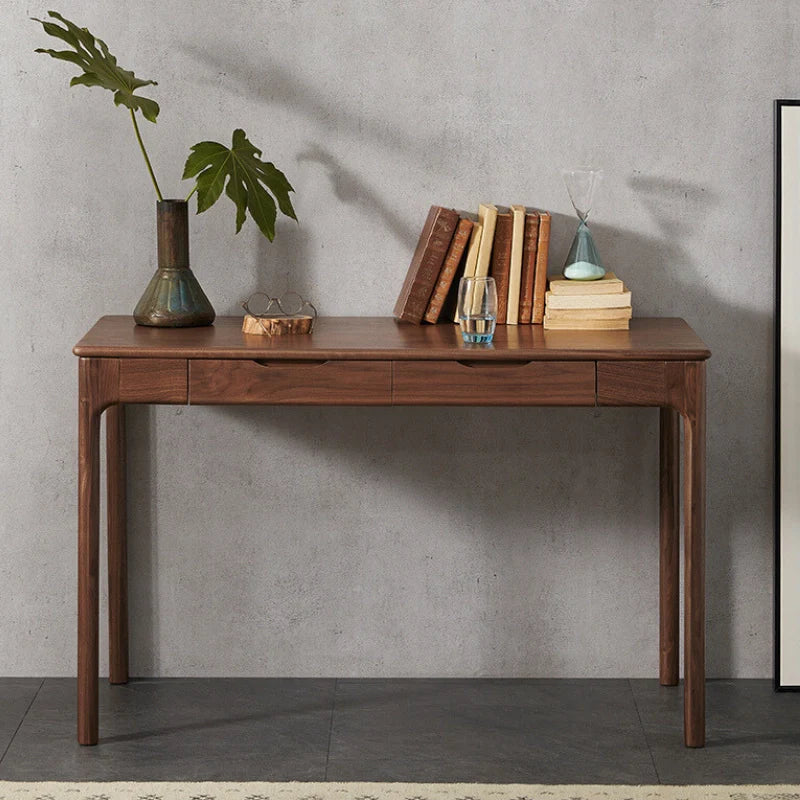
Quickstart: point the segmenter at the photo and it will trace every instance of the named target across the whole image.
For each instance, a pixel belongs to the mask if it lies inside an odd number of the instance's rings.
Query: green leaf
[[[186,162],[183,175],[184,179],[196,177],[197,203],[197,214],[202,213],[213,205],[221,195],[223,188],[236,207],[236,233],[240,231],[248,211],[262,232],[271,242],[274,238],[277,213],[275,199],[282,213],[297,220],[289,195],[293,190],[285,175],[270,162],[263,162],[261,158],[262,152],[251,143],[242,129],[236,129],[233,134],[231,149],[217,142],[201,142],[191,147],[191,152]]]
[[[157,85],[156,81],[139,79],[133,73],[118,66],[116,58],[110,53],[105,42],[96,38],[85,28],[80,28],[57,12],[49,11],[49,16],[63,23],[63,27],[53,22],[32,18],[42,25],[46,33],[68,44],[74,50],[58,50],[39,48],[34,52],[48,54],[54,58],[72,63],[83,69],[83,74],[73,77],[69,86],[83,85],[89,87],[99,86],[114,92],[114,102],[135,111],[140,111],[146,119],[155,123],[159,112],[159,105],[151,99],[134,94],[136,90],[149,85]]]

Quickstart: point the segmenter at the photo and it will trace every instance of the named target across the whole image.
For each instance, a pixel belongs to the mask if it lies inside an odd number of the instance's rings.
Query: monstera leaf
[[[282,213],[292,218],[297,219],[288,193],[294,191],[283,173],[272,164],[261,160],[261,151],[250,142],[241,128],[233,132],[231,149],[217,142],[206,141],[194,145],[186,162],[183,175],[184,179],[196,177],[197,213],[201,213],[212,206],[225,188],[226,193],[236,206],[236,233],[240,231],[248,210],[261,231],[271,242],[274,238],[277,212],[274,196]]]
[[[83,70],[83,74],[73,77],[69,85],[99,86],[114,92],[114,104],[125,106],[133,111],[140,110],[146,119],[155,123],[159,112],[159,106],[155,101],[133,94],[137,89],[149,85],[157,85],[155,81],[136,78],[133,72],[123,69],[117,65],[117,60],[109,51],[104,41],[97,39],[85,28],[80,28],[57,12],[49,11],[49,16],[63,23],[64,28],[54,22],[36,19],[48,34],[63,41],[75,50],[58,50],[39,48],[35,52],[48,54],[54,58],[70,62]]]

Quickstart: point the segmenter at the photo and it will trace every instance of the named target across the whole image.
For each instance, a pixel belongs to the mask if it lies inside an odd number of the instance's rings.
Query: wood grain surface
[[[684,490],[683,494],[684,530],[684,736],[687,747],[703,747],[705,743],[705,526],[706,502],[706,364],[700,362],[685,364],[683,379],[674,391],[679,394],[684,422]]]
[[[477,361],[449,362],[402,361],[394,363],[393,391],[393,404],[398,405],[549,406],[572,405],[595,405],[595,361],[573,362],[536,361],[516,363]]]
[[[124,404],[114,404],[107,409],[105,415],[106,430],[107,538],[109,652],[109,681],[113,684],[123,684],[128,682],[128,615],[127,562],[127,510],[125,412]]]
[[[679,563],[680,503],[679,470],[680,458],[680,426],[679,415],[674,409],[662,407],[660,411],[659,437],[660,441],[659,456],[659,501],[660,541],[659,572],[660,576],[659,607],[660,632],[659,639],[659,679],[662,686],[673,686],[679,683],[679,640],[680,636],[679,613]]]
[[[79,363],[78,441],[78,645],[77,661],[78,713],[77,719],[79,744],[96,744],[98,736],[99,554],[99,453],[100,420],[103,410],[118,400],[119,366],[117,359],[81,359]]]
[[[322,317],[317,320],[312,334],[269,337],[247,336],[241,332],[242,317],[219,317],[213,325],[199,328],[157,328],[136,326],[131,316],[106,316],[101,319],[72,350],[78,356],[104,357],[288,359],[419,360],[449,360],[467,358],[474,360],[702,360],[711,356],[708,348],[683,320],[676,318],[632,319],[630,331],[544,331],[540,325],[498,326],[493,343],[488,346],[467,345],[462,341],[458,327],[449,323],[419,326],[401,323],[386,317]]]
[[[178,359],[159,359],[155,358],[141,359],[124,358],[119,360],[120,365],[119,370],[120,378],[119,395],[122,402],[131,403],[184,404],[188,402],[188,369],[186,360]]]
[[[279,404],[302,405],[387,405],[391,404],[392,362],[379,361],[304,361],[288,363],[284,361],[207,360],[198,359],[189,362],[189,398],[191,404]]]

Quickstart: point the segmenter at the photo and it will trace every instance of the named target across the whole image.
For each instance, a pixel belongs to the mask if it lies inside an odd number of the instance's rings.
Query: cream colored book
[[[472,230],[470,240],[468,245],[463,274],[463,277],[474,277],[482,235],[482,225],[479,223],[475,223]],[[457,304],[453,312],[453,322],[458,324],[458,307]],[[460,276],[456,275],[457,280]]]
[[[548,291],[545,298],[546,302],[546,309],[581,309],[604,308],[623,308],[631,306],[631,291],[623,291],[618,293],[586,295],[558,295]]]
[[[625,308],[604,308],[582,309],[570,309],[548,308],[547,313],[552,320],[595,320],[599,319],[608,320],[614,319],[623,320],[631,319],[632,315],[632,307]]]
[[[479,223],[482,228],[482,230],[475,272],[475,277],[488,277],[497,216],[498,212],[497,207],[491,204],[480,204],[478,213]]]
[[[520,205],[515,205],[511,207],[512,219],[512,237],[509,276],[508,298],[507,307],[506,324],[514,325],[518,324],[519,316],[520,290],[526,208]]]
[[[624,291],[623,282],[611,272],[607,272],[603,278],[593,281],[582,281],[562,279],[551,279],[549,283],[549,289],[553,294],[564,295],[587,295],[613,293],[618,293]]]
[[[629,320],[609,319],[594,319],[576,320],[572,321],[568,320],[557,320],[551,319],[548,313],[545,313],[543,324],[545,330],[629,330]]]
[[[483,228],[480,223],[476,223],[473,226],[468,246],[463,277],[473,277],[475,274]]]

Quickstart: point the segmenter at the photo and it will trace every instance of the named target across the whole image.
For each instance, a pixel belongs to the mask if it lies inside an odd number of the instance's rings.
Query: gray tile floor
[[[682,744],[682,690],[660,687],[652,680],[542,680],[182,679],[136,680],[125,686],[101,685],[101,743],[84,749],[75,742],[75,680],[66,679],[0,679],[0,780],[109,780],[338,780],[581,783],[800,783],[800,694],[775,694],[769,681],[712,681],[708,683],[708,744],[704,750],[686,750]]]

